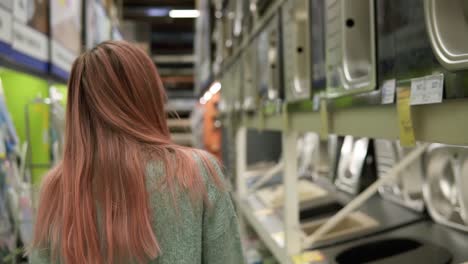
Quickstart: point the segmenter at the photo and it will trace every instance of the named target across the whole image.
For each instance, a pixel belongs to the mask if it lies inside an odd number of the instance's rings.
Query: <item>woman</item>
[[[224,187],[220,168],[214,158],[203,152],[176,145],[170,140],[164,105],[166,99],[163,86],[153,62],[143,51],[125,42],[108,41],[101,44],[77,58],[73,65],[69,82],[69,93],[67,109],[66,139],[63,161],[46,176],[42,186],[33,245],[30,256],[31,263],[156,263],[160,264],[189,263],[243,263],[236,216],[230,196]]]

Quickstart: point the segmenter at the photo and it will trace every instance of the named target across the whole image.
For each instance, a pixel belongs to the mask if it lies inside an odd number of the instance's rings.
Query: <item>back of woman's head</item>
[[[152,60],[140,49],[126,42],[108,41],[79,56],[73,64],[69,81],[66,120],[65,145],[63,161],[46,176],[42,187],[37,217],[33,247],[51,249],[53,258],[68,263],[112,263],[118,260],[144,262],[158,256],[160,250],[151,223],[151,213],[145,177],[147,162],[158,161],[163,165],[165,190],[175,197],[177,188],[187,188],[193,199],[206,199],[205,183],[198,170],[193,150],[176,145],[171,142],[164,106],[166,99],[163,86]],[[204,154],[199,153],[200,162],[215,176],[213,167]],[[215,178],[215,182],[219,185],[219,179]]]

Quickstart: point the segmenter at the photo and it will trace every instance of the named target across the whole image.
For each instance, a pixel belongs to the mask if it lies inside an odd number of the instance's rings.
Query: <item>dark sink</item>
[[[440,246],[427,242],[404,238],[393,238],[389,239],[379,240],[357,245],[347,249],[337,255],[335,259],[338,264],[359,263],[391,264],[412,263],[439,264],[446,264],[451,263],[452,257],[451,253],[446,249]]]

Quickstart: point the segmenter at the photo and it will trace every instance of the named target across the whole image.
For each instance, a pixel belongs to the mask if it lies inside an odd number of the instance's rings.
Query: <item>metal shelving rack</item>
[[[379,91],[370,92],[374,98],[371,103],[367,102],[356,106],[336,106],[336,99],[323,97],[309,105],[307,110],[293,111],[288,111],[288,105],[284,104],[282,110],[269,115],[262,107],[256,113],[234,112],[228,112],[223,116],[224,124],[228,126],[234,126],[236,131],[235,139],[236,165],[235,171],[236,179],[236,187],[235,200],[239,209],[276,258],[282,263],[303,263],[297,260],[304,252],[303,238],[300,231],[299,213],[298,180],[297,173],[298,169],[296,144],[299,133],[310,132],[332,134],[395,140],[400,139],[399,118],[396,104],[380,104],[381,95]],[[283,136],[282,143],[284,163],[285,164],[283,181],[285,194],[283,214],[283,219],[277,219],[269,212],[268,208],[253,208],[249,202],[249,192],[244,175],[247,171],[247,129],[282,131]],[[413,122],[413,128],[416,141],[421,142],[434,142],[455,145],[468,145],[468,124],[465,120],[468,115],[468,99],[447,99],[441,103],[411,106],[410,110]],[[279,11],[285,0],[276,0],[262,17],[257,20],[251,32],[234,51],[231,56],[225,59],[216,79],[227,78],[226,83],[230,83],[230,72],[233,65],[241,59],[243,53],[260,33],[272,17]],[[281,230],[272,231],[268,224],[272,222],[283,224]],[[320,109],[317,102],[328,105]]]

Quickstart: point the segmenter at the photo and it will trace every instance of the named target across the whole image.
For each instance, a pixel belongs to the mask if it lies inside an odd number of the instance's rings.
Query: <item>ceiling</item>
[[[150,46],[151,54],[156,64],[161,75],[168,94],[169,98],[194,97],[193,89],[194,85],[193,77],[194,57],[193,55],[194,51],[195,19],[191,18],[171,18],[167,15],[161,15],[161,12],[176,9],[195,9],[195,0],[124,0],[122,14],[124,20],[131,20],[146,23],[150,26]]]

